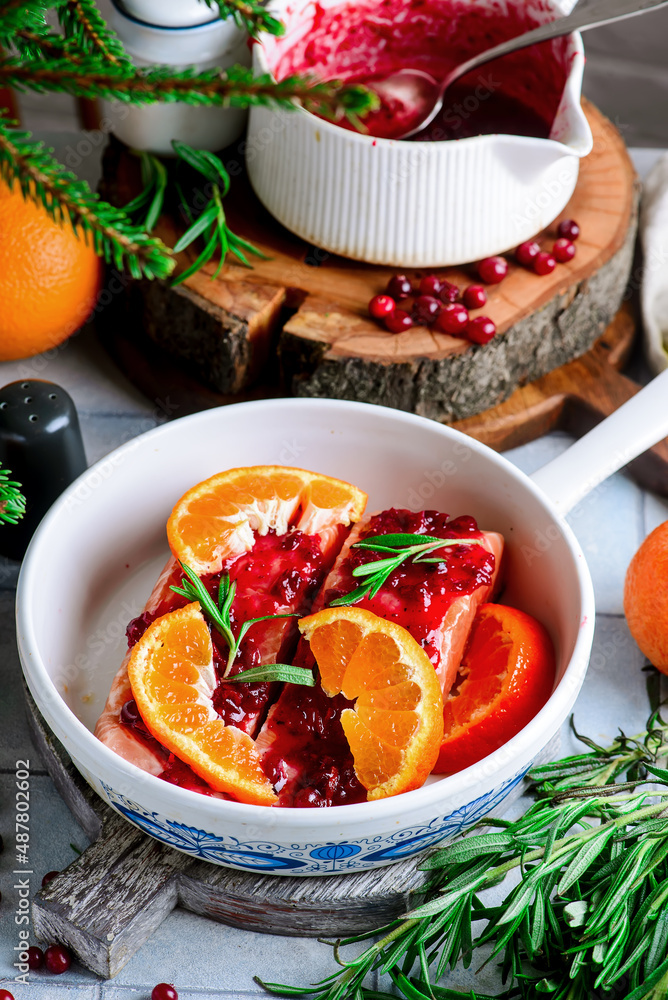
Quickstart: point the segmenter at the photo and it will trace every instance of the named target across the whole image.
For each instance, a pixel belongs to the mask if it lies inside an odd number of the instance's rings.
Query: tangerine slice
[[[188,490],[176,504],[167,524],[168,541],[174,555],[201,575],[219,572],[225,560],[252,549],[255,534],[264,535],[271,531],[284,535],[292,525],[308,534],[327,531],[336,525],[347,525],[361,517],[366,503],[367,494],[348,483],[310,471],[279,466],[257,466],[234,469],[219,473]]]
[[[212,697],[217,683],[213,660],[213,649],[209,630],[197,601],[155,620],[134,647],[128,665],[128,673],[133,695],[145,724],[153,736],[166,748],[187,764],[215,790],[227,793],[242,802],[272,806],[278,799],[260,765],[260,756],[250,736],[233,726],[226,726],[213,708]]]
[[[341,722],[353,756],[355,771],[370,800],[379,799],[420,787],[432,769],[438,755],[443,729],[443,706],[440,686],[433,666],[422,648],[403,627],[357,607],[335,607],[318,612],[299,621],[299,627],[317,660],[322,688],[330,698],[339,693],[356,704],[342,711]]]
[[[444,702],[444,737],[434,772],[439,773],[454,773],[478,761],[503,745],[524,727],[546,702],[552,691],[555,675],[555,658],[551,640],[543,625],[527,613],[507,605],[482,604],[476,615],[456,681]]]

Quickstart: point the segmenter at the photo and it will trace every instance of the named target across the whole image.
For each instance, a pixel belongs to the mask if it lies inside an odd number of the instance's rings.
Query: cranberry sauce
[[[273,533],[257,537],[252,550],[231,560],[223,569],[237,585],[231,612],[232,630],[236,637],[244,621],[268,615],[294,613],[295,617],[283,618],[257,623],[248,630],[230,671],[231,675],[263,663],[291,661],[298,639],[296,617],[307,612],[328,568],[319,546],[319,538],[296,530],[280,536]],[[214,652],[214,663],[219,680],[213,696],[213,706],[226,725],[233,725],[252,735],[256,733],[279,690],[279,685],[266,683],[232,683],[223,679],[227,665],[229,650],[225,640],[216,629],[210,626]],[[144,613],[130,623],[127,630],[129,649],[137,642],[154,619],[188,603],[187,598],[170,591],[153,613]],[[139,714],[134,720],[128,704],[121,710],[121,722],[132,727],[139,740],[150,740],[151,749],[155,751],[157,742],[150,736]],[[184,786],[186,772],[189,781],[201,781],[185,764],[180,767],[174,764],[160,776]],[[221,573],[203,577],[203,583],[217,602]],[[177,565],[170,583],[179,584],[183,574]]]
[[[263,752],[262,766],[278,793],[280,806],[319,807],[366,801],[366,792],[354,773],[353,759],[340,722],[341,711],[352,704],[340,695],[329,699],[319,686],[309,689],[286,685],[262,730],[258,743]],[[436,668],[441,660],[437,637],[447,610],[457,598],[492,582],[495,557],[480,545],[449,546],[441,562],[416,564],[408,561],[392,573],[374,599],[366,598],[356,604],[401,624],[420,642]],[[474,519],[467,516],[449,520],[447,515],[432,511],[416,513],[392,509],[371,517],[364,534],[413,533],[445,538],[477,539],[483,537]],[[359,586],[359,579],[351,576],[355,566],[384,557],[368,550],[353,549],[339,568],[338,587],[325,593],[325,604]],[[294,661],[301,666],[315,667],[313,658],[306,644],[301,641]]]
[[[262,767],[279,796],[278,806],[303,807],[324,807],[366,801],[367,793],[356,777],[353,760],[340,720],[341,712],[353,704],[340,695],[330,699],[318,684],[312,688],[286,684],[278,701],[272,709],[259,739],[259,747],[265,747],[262,758]],[[317,669],[307,644],[301,640],[294,662],[298,666]]]
[[[417,563],[409,559],[390,575],[376,595],[356,602],[356,606],[365,608],[384,618],[393,620],[407,629],[422,646],[437,669],[440,662],[439,640],[441,624],[448,610],[457,597],[470,594],[481,586],[488,586],[492,581],[495,564],[494,555],[481,545],[451,546],[432,553],[432,557],[442,555],[442,561],[435,563]],[[478,539],[482,537],[474,518],[465,515],[448,521],[448,515],[433,511],[413,512],[406,510],[389,509],[371,518],[362,537],[392,533],[424,534],[442,538]],[[337,589],[325,594],[326,604],[356,588],[360,581],[351,574],[356,566],[383,558],[382,554],[353,548],[341,567]]]
[[[288,33],[284,42],[278,42],[272,68],[279,79],[296,72],[311,73],[323,79],[336,79],[373,86],[374,82],[404,68],[423,70],[440,81],[450,69],[483,51],[554,17],[544,0],[535,0],[530,4],[480,6],[464,0],[359,0],[355,4],[343,3],[324,9],[316,4],[313,24],[308,32]],[[493,133],[547,137],[558,108],[568,72],[568,39],[558,39],[509,55],[469,75],[449,90],[442,115],[418,139],[437,141]],[[364,125],[372,136],[393,138],[408,130],[401,120],[405,110],[399,102],[365,118]],[[336,124],[351,128],[343,119]]]

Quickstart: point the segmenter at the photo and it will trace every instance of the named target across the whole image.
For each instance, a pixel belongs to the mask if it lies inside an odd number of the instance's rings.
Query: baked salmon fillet
[[[350,521],[317,525],[319,530],[312,533],[299,529],[306,513],[297,511],[292,524],[280,534],[273,530],[260,534],[254,531],[249,549],[223,562],[220,572],[201,576],[201,581],[216,602],[221,578],[225,573],[237,587],[231,609],[232,630],[236,638],[242,624],[252,618],[281,615],[290,616],[256,623],[245,634],[229,675],[269,663],[292,661],[298,640],[297,618],[307,614],[350,529]],[[95,734],[99,740],[127,761],[165,780],[206,793],[226,797],[223,793],[215,792],[184,763],[169,752],[150,734],[136,707],[128,674],[128,664],[132,648],[154,620],[189,603],[189,598],[174,592],[171,587],[181,585],[185,573],[173,555],[161,573],[141,615],[130,623],[127,630],[129,649],[115,677],[103,711],[96,725]],[[232,683],[224,679],[229,650],[222,636],[212,627],[211,633],[218,684],[213,697],[213,707],[227,726],[234,726],[253,738],[282,687],[276,683]]]
[[[391,509],[368,516],[354,527],[345,542],[313,605],[316,612],[360,587],[360,577],[352,574],[357,566],[384,558],[380,553],[354,547],[356,543],[378,535],[413,534],[453,540],[461,539],[463,543],[431,553],[438,561],[426,563],[408,560],[391,572],[376,594],[356,600],[355,605],[404,626],[425,650],[435,668],[445,698],[455,681],[476,611],[495,594],[500,584],[504,539],[499,533],[480,531],[474,519],[467,516],[449,520],[447,515],[432,511],[415,512]],[[310,690],[286,685],[270,711],[255,742],[262,755],[262,766],[279,795],[279,806],[327,806],[365,800],[366,792],[355,778],[352,758],[339,720],[341,711],[350,704],[341,696],[327,698],[318,685]],[[294,661],[298,666],[317,669],[306,644],[301,642]]]

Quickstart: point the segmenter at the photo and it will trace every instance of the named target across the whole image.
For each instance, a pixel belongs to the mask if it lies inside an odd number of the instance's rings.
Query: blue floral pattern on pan
[[[318,844],[294,844],[287,846],[261,841],[242,842],[231,836],[223,837],[171,820],[147,809],[101,782],[103,793],[109,804],[136,826],[159,841],[199,859],[239,869],[274,873],[307,875],[359,870],[406,859],[460,833],[494,810],[521,781],[529,768],[518,773],[496,788],[463,806],[446,816],[436,817],[426,826],[398,831],[389,836],[379,836],[353,842]]]

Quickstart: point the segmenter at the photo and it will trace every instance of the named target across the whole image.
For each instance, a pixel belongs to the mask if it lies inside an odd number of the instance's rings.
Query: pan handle
[[[581,499],[602,482],[668,434],[668,370],[666,370],[558,457],[534,473],[531,478],[547,495],[562,515],[567,514]]]

